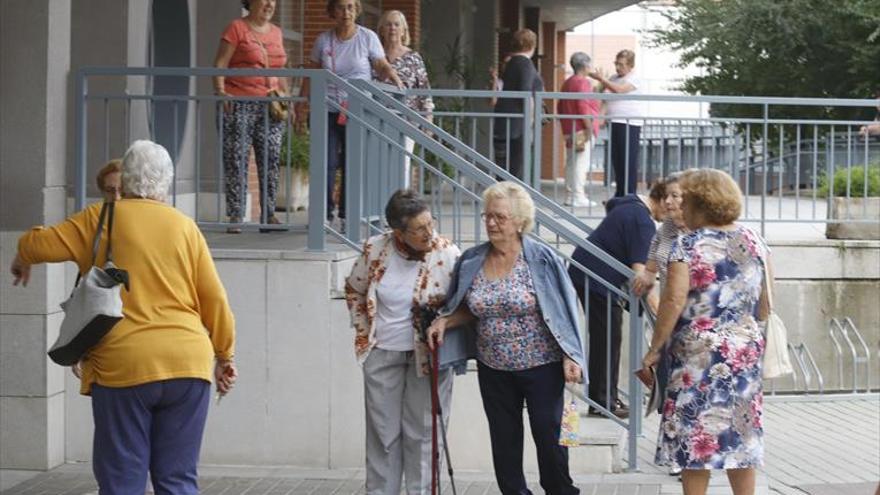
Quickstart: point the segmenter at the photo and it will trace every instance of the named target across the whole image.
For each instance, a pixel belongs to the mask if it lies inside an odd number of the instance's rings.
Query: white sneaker
[[[566,206],[583,207],[593,207],[598,206],[598,203],[590,200],[585,197],[579,197],[581,198],[576,198],[572,201],[566,203]]]

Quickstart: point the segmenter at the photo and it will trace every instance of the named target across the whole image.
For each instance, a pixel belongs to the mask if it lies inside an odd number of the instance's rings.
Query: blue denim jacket
[[[565,354],[580,365],[584,375],[584,384],[587,384],[587,370],[583,347],[578,330],[577,296],[562,261],[550,247],[528,237],[523,237],[523,254],[533,279],[538,305],[548,327]],[[489,242],[467,249],[457,261],[447,293],[446,303],[440,315],[452,314],[462,303],[476,276],[482,267],[489,249]],[[440,366],[451,366],[458,369],[469,359],[476,358],[476,334],[474,328],[467,326],[447,329],[439,355]]]

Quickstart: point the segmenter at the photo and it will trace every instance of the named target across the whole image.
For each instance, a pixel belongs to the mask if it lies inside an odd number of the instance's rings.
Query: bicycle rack
[[[838,379],[841,389],[843,389],[843,369],[844,351],[841,341],[845,343],[852,359],[852,368],[853,378],[852,393],[858,393],[858,386],[859,366],[864,364],[865,380],[865,392],[870,392],[870,350],[851,318],[831,318],[829,325],[829,335],[834,345],[835,356],[837,365]],[[856,343],[851,336],[855,337]],[[864,352],[863,356],[860,351]]]
[[[813,377],[815,377],[818,387],[819,395],[824,394],[824,378],[812,354],[804,342],[795,346],[789,343],[788,348],[789,353],[793,357],[796,364],[796,368],[800,370],[800,373],[803,378],[803,392],[809,393],[812,383]],[[797,389],[797,371],[793,375],[795,389]]]

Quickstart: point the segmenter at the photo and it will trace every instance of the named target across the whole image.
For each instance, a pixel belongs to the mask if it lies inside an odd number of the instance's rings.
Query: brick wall
[[[318,35],[334,26],[334,22],[328,15],[326,11],[326,0],[304,0],[304,28],[303,32],[304,52],[304,62],[308,62],[315,41]]]

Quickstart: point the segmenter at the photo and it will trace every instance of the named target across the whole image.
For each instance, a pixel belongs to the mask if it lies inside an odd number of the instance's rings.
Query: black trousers
[[[530,428],[536,447],[541,486],[548,495],[578,495],[579,490],[573,483],[569,473],[567,448],[559,445],[561,419],[564,403],[564,378],[561,362],[556,362],[521,371],[498,371],[478,362],[478,378],[484,409],[489,425],[494,469],[497,483],[503,495],[530,495],[523,471],[523,448],[524,432],[522,414],[524,401],[528,411]]]
[[[327,143],[328,147],[327,164],[327,219],[332,219],[334,209],[336,206],[333,199],[333,193],[335,189],[335,182],[337,170],[339,170],[341,175],[341,188],[338,207],[338,217],[345,218],[346,214],[345,210],[346,206],[346,177],[345,173],[346,163],[346,127],[342,126],[337,123],[339,112],[328,112],[328,136]]]
[[[528,182],[524,176],[523,136],[508,140],[494,140],[495,158],[496,164],[521,180]]]
[[[638,180],[639,146],[641,126],[631,125],[624,123],[611,123],[611,160],[614,172],[616,184],[615,196],[620,196],[636,193]]]
[[[605,296],[593,292],[589,292],[587,315],[588,316],[589,342],[588,368],[590,380],[588,388],[588,394],[590,398],[604,407],[613,411],[618,398],[618,388],[620,357],[622,337],[622,309],[619,303],[614,300],[610,300],[610,315],[609,311],[609,299]],[[583,301],[582,289],[579,289],[579,299]]]

